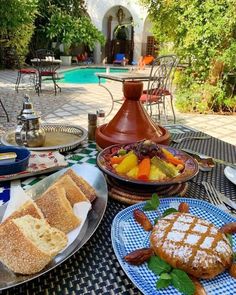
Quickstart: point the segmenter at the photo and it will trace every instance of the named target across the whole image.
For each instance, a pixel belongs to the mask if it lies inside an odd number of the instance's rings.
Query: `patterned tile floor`
[[[11,128],[14,128],[16,124],[16,118],[20,111],[22,106],[22,100],[25,93],[29,94],[34,104],[35,110],[40,113],[44,122],[57,123],[64,123],[77,124],[87,129],[87,113],[94,112],[99,108],[108,113],[111,106],[111,100],[109,95],[105,89],[95,84],[60,84],[62,91],[55,96],[53,90],[53,85],[48,82],[43,85],[43,93],[38,97],[29,81],[25,80],[17,94],[15,90],[14,85],[16,80],[17,72],[9,70],[0,71],[0,97],[6,108],[11,121],[7,123],[0,105],[0,134]],[[236,143],[236,116],[216,115],[184,114],[177,112],[177,123],[192,127],[208,134],[235,145]],[[121,83],[117,82],[107,81],[106,85],[112,92],[115,99],[120,99],[122,95]],[[106,119],[107,122],[112,118],[119,108],[120,104],[115,104],[113,111]],[[172,123],[170,107],[168,107],[169,119],[168,123]],[[163,118],[160,124],[165,124]]]

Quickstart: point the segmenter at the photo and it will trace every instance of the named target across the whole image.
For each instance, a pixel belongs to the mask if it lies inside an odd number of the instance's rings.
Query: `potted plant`
[[[73,17],[71,17],[68,13],[64,11],[60,8],[53,6],[52,11],[53,9],[53,12],[50,18],[49,23],[46,29],[46,33],[49,38],[54,42],[56,42],[56,47],[54,48],[63,48],[63,52],[61,52],[60,58],[62,61],[62,65],[66,65],[67,66],[71,65],[71,61],[70,48],[73,41],[74,35],[74,30]]]
[[[67,44],[63,43],[61,47],[63,47],[64,50],[60,52],[61,54],[60,53],[60,58],[62,62],[61,64],[64,66],[70,66],[71,64],[72,57],[70,53],[70,47],[67,46]]]

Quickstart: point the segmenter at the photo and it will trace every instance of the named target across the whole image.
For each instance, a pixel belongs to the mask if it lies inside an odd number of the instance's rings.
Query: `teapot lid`
[[[35,113],[32,102],[31,101],[29,96],[27,95],[24,96],[23,108],[20,115],[22,119],[30,120],[32,119],[36,119],[40,117]]]

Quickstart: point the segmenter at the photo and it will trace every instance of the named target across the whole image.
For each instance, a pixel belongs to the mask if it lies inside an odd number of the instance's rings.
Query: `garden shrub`
[[[0,1],[0,24],[1,56],[0,63],[6,67],[10,67],[14,66],[17,62],[18,58],[15,56],[16,60],[11,62],[6,55],[11,54],[11,57],[15,55],[19,57],[19,62],[24,62],[25,56],[28,51],[28,46],[32,35],[34,30],[34,22],[37,11],[37,0],[13,0],[9,1]],[[14,54],[10,53],[13,49]]]
[[[153,25],[153,32],[157,40],[163,44],[173,43],[173,52],[177,54],[181,61],[186,59],[189,63],[187,68],[183,70],[181,74],[178,78],[177,89],[177,107],[182,111],[211,112],[233,112],[236,107],[235,101],[236,91],[235,83],[229,81],[236,78],[231,74],[236,72],[236,0],[207,0],[203,1],[193,0],[181,0],[177,1],[171,0],[140,0],[148,9],[149,15]]]

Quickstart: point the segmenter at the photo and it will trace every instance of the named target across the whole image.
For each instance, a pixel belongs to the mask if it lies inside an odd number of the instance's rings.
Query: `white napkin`
[[[11,182],[10,199],[9,201],[3,217],[2,220],[2,222],[8,217],[15,211],[23,204],[27,201],[32,199],[31,198],[31,197],[27,195],[20,185],[20,181],[18,180]]]
[[[48,169],[54,167],[65,167],[69,164],[65,161],[63,154],[62,156],[58,151],[40,152],[37,152],[33,151],[32,150],[31,155],[29,162],[29,165],[27,169],[28,172],[36,172],[42,170]]]
[[[88,213],[91,208],[91,203],[86,201],[85,201],[78,203],[74,204],[73,209],[74,214],[78,217],[81,221],[80,225],[76,228],[68,233],[67,235],[68,241],[67,245],[64,249],[60,251],[60,253],[64,251],[77,237],[80,232],[85,221]]]

